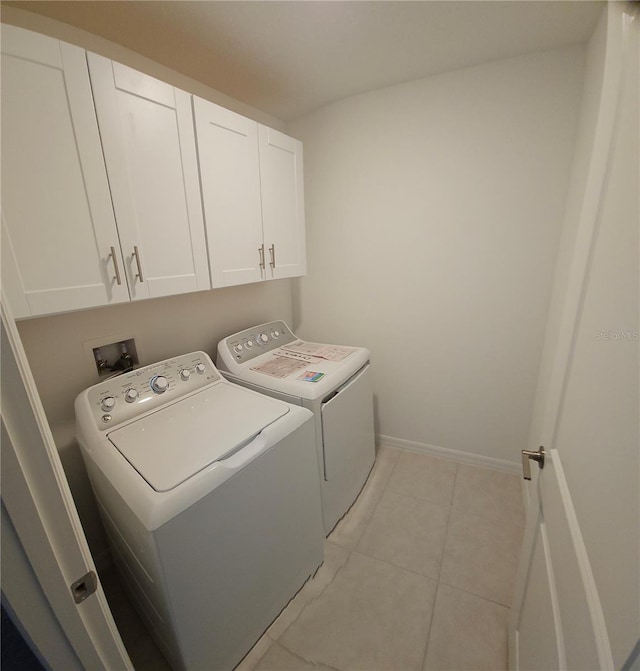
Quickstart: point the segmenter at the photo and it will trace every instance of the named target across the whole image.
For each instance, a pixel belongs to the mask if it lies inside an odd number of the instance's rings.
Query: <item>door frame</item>
[[[97,573],[77,512],[51,431],[10,309],[3,294],[1,302],[2,360],[2,500],[31,569],[54,615],[83,668],[108,671],[112,669],[134,670],[118,631],[99,580],[96,591],[80,603],[76,603],[71,587],[72,583],[89,573]],[[26,633],[38,648],[39,655],[53,669],[62,669],[56,641],[24,626]],[[19,619],[21,608],[28,608],[31,604],[12,601],[9,606]]]

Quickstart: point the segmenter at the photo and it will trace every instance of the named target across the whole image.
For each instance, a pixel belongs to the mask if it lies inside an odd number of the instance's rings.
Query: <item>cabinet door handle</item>
[[[266,265],[265,263],[264,244],[263,244],[258,248],[260,261],[259,263],[259,267],[263,270],[265,270]]]
[[[116,284],[120,286],[122,284],[121,277],[117,260],[116,250],[112,245],[110,248],[110,252],[109,256],[112,258],[114,266]]]
[[[270,261],[270,265],[272,269],[276,267],[275,250],[275,243],[268,248],[269,250],[270,255],[271,259]]]
[[[133,251],[133,255],[135,258],[138,272],[134,277],[139,279],[141,283],[144,281],[139,253],[138,247],[134,245]]]

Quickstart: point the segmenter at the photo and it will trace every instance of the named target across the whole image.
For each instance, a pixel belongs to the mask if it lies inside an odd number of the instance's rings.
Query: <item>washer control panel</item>
[[[106,429],[139,415],[168,402],[175,401],[186,395],[222,378],[205,352],[195,352],[169,359],[111,378],[93,387],[88,390],[88,399],[94,420],[99,428]]]
[[[243,363],[255,357],[294,341],[296,338],[286,324],[282,321],[275,321],[247,329],[226,338],[223,345],[228,351],[232,359],[239,363]]]

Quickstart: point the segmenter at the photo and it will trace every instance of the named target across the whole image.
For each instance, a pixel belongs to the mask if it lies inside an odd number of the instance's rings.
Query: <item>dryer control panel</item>
[[[222,379],[208,355],[203,352],[196,352],[169,359],[111,378],[90,388],[86,392],[90,410],[98,428],[107,429],[170,402],[174,402],[191,393]]]
[[[221,353],[219,345],[219,356],[227,357],[239,363],[247,362],[255,357],[293,342],[296,338],[284,321],[279,320],[255,326],[227,337],[220,345],[227,350]]]

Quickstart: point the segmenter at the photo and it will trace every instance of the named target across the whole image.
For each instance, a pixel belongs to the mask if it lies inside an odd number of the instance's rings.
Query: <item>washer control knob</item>
[[[197,363],[195,367],[195,371],[199,374],[203,374],[205,372],[206,368],[204,363]]]
[[[277,330],[273,330],[271,336],[275,339],[279,338],[281,334],[280,335],[280,331],[276,329]]]
[[[234,348],[235,352],[239,353],[241,352],[243,348],[242,344],[238,343],[238,344],[234,346]]]
[[[253,342],[250,340],[245,343],[245,346],[249,349],[253,347]]]
[[[169,386],[169,382],[166,376],[158,375],[151,379],[151,388],[155,393],[159,394],[163,393],[167,390]]]
[[[132,388],[129,388],[125,393],[124,398],[125,396],[125,401],[129,403],[133,403],[138,397],[139,395],[137,390]]]
[[[263,333],[260,333],[256,338],[256,342],[260,345],[265,344],[267,343],[269,339],[267,334]]]
[[[191,371],[190,370],[185,368],[180,371],[180,376],[183,381],[188,381],[191,375]]]
[[[116,401],[115,397],[110,396],[106,396],[108,397],[103,398],[101,402],[101,407],[103,411],[107,412],[111,410],[115,407]]]

